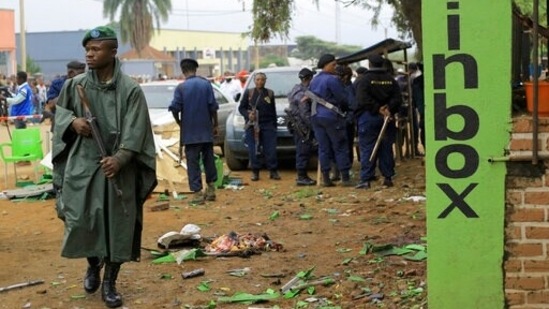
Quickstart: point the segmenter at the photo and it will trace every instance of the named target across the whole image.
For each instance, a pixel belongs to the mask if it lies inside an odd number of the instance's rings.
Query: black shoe
[[[391,179],[392,178],[385,178],[383,184],[383,186],[389,187],[393,187],[394,185]]]
[[[251,181],[258,181],[259,179],[259,171],[254,171],[252,172]]]
[[[366,182],[361,182],[357,185],[354,187],[357,189],[368,189],[370,188],[370,184],[369,181],[364,181]]]
[[[270,179],[277,180],[281,180],[281,178],[276,170],[272,171],[270,173]]]
[[[307,176],[303,176],[305,177],[298,177],[298,179],[296,181],[297,186],[311,186],[316,185],[316,181],[312,179]]]
[[[121,295],[117,292],[116,287],[116,282],[120,268],[120,264],[112,263],[107,263],[105,269],[104,279],[102,287],[102,298],[106,306],[110,308],[116,308],[122,306],[123,303]]]
[[[352,181],[350,180],[344,180],[341,182],[341,186],[344,187],[353,187],[354,185]]]
[[[375,176],[372,176],[366,179],[366,181],[376,181],[378,180],[378,176],[374,175]]]
[[[87,259],[89,265],[86,272],[83,285],[85,292],[91,294],[97,291],[100,286],[101,282],[100,272],[103,265],[102,260],[97,257],[91,257]]]

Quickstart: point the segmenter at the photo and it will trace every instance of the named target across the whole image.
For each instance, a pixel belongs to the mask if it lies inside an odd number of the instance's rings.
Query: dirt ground
[[[287,166],[281,170],[282,181],[269,180],[263,171],[261,181],[250,183],[249,172],[233,172],[229,176],[242,178],[244,185],[241,190],[220,189],[217,193],[217,201],[198,206],[189,205],[186,199],[171,199],[169,210],[152,212],[148,208],[159,200],[159,194],[152,195],[145,207],[142,245],[146,248],[157,248],[157,239],[166,232],[179,230],[189,222],[200,226],[202,238],[213,238],[230,232],[266,234],[274,241],[283,245],[283,252],[265,252],[245,258],[237,257],[203,257],[182,263],[152,264],[154,258],[147,250],[142,250],[142,262],[123,264],[117,286],[123,297],[125,308],[215,308],[243,308],[426,308],[426,260],[412,261],[401,255],[382,255],[372,252],[387,244],[400,247],[411,244],[425,244],[425,201],[416,202],[406,198],[425,195],[425,176],[421,158],[397,162],[397,175],[394,188],[382,188],[380,179],[369,191],[349,188],[296,187],[294,168]],[[43,284],[0,292],[0,308],[105,308],[99,293],[86,295],[81,286],[87,262],[83,259],[72,260],[59,257],[64,224],[56,217],[53,198],[39,201],[0,200],[0,288],[33,280],[44,280]],[[335,283],[303,290],[293,298],[278,297],[268,302],[258,304],[226,303],[217,301],[222,296],[231,296],[238,292],[259,294],[271,289],[276,292],[298,273],[314,267],[310,280],[329,276]],[[181,273],[199,268],[206,270],[204,276],[183,280]],[[230,275],[228,270],[250,268],[242,277]],[[177,191],[188,191],[187,184],[177,183]],[[33,178],[32,169],[27,166],[19,169]],[[4,127],[0,127],[0,136],[3,142],[7,139]],[[198,291],[199,284],[211,287],[209,291]],[[358,173],[358,163],[354,162],[354,175]],[[45,138],[48,128],[45,124],[42,128]],[[14,180],[10,171],[10,189]],[[317,171],[310,171],[312,177]]]

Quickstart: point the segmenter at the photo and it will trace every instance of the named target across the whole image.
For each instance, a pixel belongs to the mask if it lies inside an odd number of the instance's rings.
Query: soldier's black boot
[[[253,169],[252,172],[251,181],[258,181],[259,179],[259,170]]]
[[[101,282],[100,271],[103,266],[103,262],[100,258],[96,257],[88,257],[87,260],[89,265],[86,272],[84,280],[84,290],[88,293],[93,293],[97,291],[100,286]]]
[[[325,187],[331,187],[335,186],[331,179],[330,178],[330,172],[328,171],[322,173],[322,179],[323,181],[322,186]]]
[[[342,172],[341,173],[342,180],[341,185],[344,187],[350,187],[355,185],[351,182],[349,171],[344,171]]]
[[[298,170],[297,175],[298,176],[296,180],[297,187],[298,186],[309,186],[316,185],[316,181],[310,178],[307,174],[306,170]]]
[[[121,295],[117,293],[116,286],[116,282],[120,268],[121,263],[106,262],[104,276],[102,287],[102,298],[106,306],[110,308],[116,308],[122,306],[123,303]]]

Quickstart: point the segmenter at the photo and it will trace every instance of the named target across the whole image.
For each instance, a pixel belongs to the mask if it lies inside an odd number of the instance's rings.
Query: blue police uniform
[[[46,96],[46,102],[47,102],[54,99],[58,97],[64,84],[64,83],[68,77],[66,75],[61,77],[57,78],[52,81],[50,86],[48,89]],[[50,111],[43,110],[43,115],[44,115],[41,121],[41,122],[47,118],[50,118],[51,122],[51,126],[50,131],[53,132],[55,116],[55,108]]]
[[[335,160],[337,168],[340,172],[344,182],[349,182],[349,171],[351,167],[351,163],[349,159],[349,143],[347,135],[347,123],[346,119],[338,115],[333,111],[320,104],[316,104],[316,114],[312,114],[312,123],[315,136],[318,142],[319,152],[319,159],[322,173],[325,181],[325,185],[330,185],[328,180],[331,166],[331,162]],[[342,83],[335,75],[322,71],[312,79],[309,89],[315,94],[334,105],[343,111],[348,111],[348,99],[347,92]]]
[[[391,179],[395,174],[394,167],[395,165],[392,146],[394,144],[396,136],[396,128],[393,120],[388,123],[384,136],[380,143],[376,157],[371,161],[369,160],[382,127],[385,118],[378,112],[381,106],[387,105],[392,116],[397,113],[402,103],[402,99],[400,89],[398,84],[391,75],[387,73],[385,69],[379,68],[371,68],[359,81],[356,85],[357,113],[357,119],[359,143],[361,168],[360,175],[360,182],[357,188],[369,188],[369,181],[375,179],[376,162],[379,161],[379,168],[382,174],[385,178],[385,185],[392,185]]]
[[[252,89],[246,89],[242,95],[238,110],[248,124],[249,120],[248,113],[255,106],[258,112],[258,122],[260,130],[259,139],[261,149],[260,153],[264,155],[267,169],[271,172],[271,178],[280,179],[277,172],[278,166],[278,162],[276,153],[277,141],[277,119],[275,99],[273,91],[267,88],[258,89],[257,87]],[[251,167],[254,173],[253,180],[257,180],[256,178],[261,168],[261,163],[256,152],[256,143],[254,137],[254,127],[249,127],[246,131],[246,142],[248,149],[249,158]]]
[[[199,161],[202,159],[206,176],[206,183],[214,183],[217,179],[217,175],[213,150],[213,125],[211,114],[218,110],[219,106],[215,99],[213,89],[209,81],[203,78],[195,76],[190,76],[182,83],[177,86],[174,92],[174,98],[168,110],[172,112],[181,113],[180,138],[180,144],[185,146],[185,153],[187,160],[187,168],[190,190],[194,192],[200,192],[202,188],[201,171]]]

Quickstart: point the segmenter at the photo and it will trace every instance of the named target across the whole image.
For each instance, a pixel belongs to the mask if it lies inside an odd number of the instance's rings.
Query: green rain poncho
[[[156,185],[154,140],[145,97],[139,85],[120,71],[120,63],[116,59],[116,67],[113,79],[108,83],[100,84],[94,71],[89,71],[66,81],[61,92],[57,105],[53,139],[52,160],[54,165],[53,176],[54,185],[58,188],[57,205],[58,216],[64,220],[65,229],[61,255],[68,258],[96,257],[109,257],[111,262],[138,261],[140,256],[141,235],[143,224],[143,203]],[[115,178],[118,185],[122,192],[122,197],[118,197],[111,183],[105,176],[99,162],[101,158],[99,150],[93,138],[79,136],[70,128],[74,117],[84,117],[83,107],[75,87],[79,84],[84,87],[90,104],[90,111],[97,121],[108,155],[114,155],[119,149],[130,150],[134,155],[127,165],[123,166]]]

